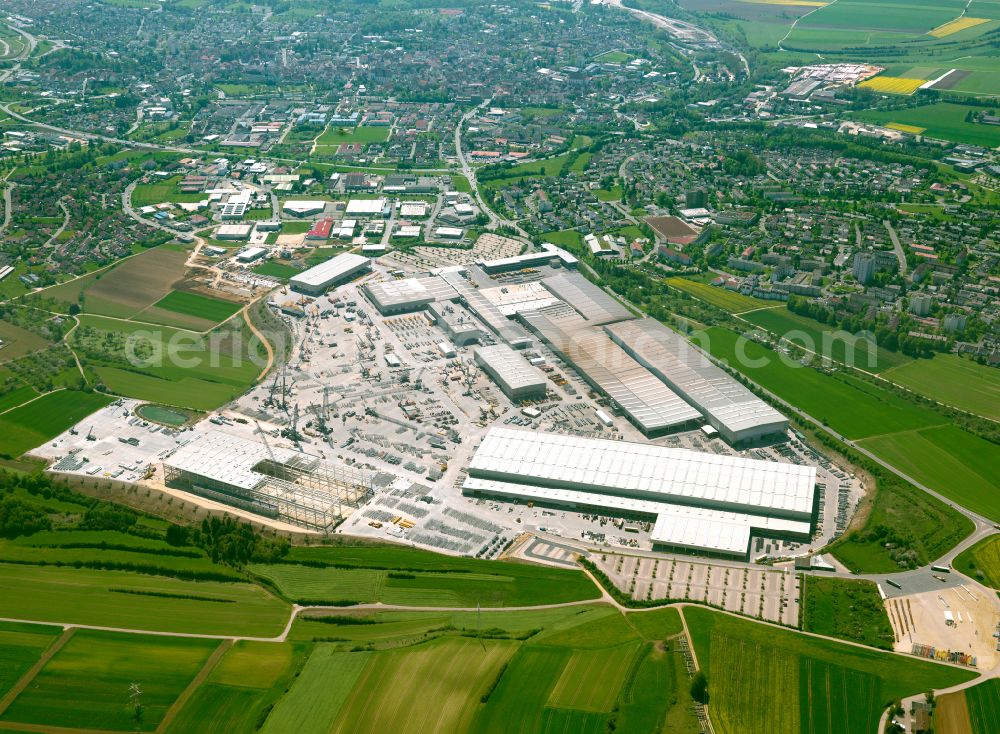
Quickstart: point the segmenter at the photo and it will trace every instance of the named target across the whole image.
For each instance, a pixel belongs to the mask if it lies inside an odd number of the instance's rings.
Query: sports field
[[[877,651],[851,647],[752,622],[702,608],[688,607],[684,612],[700,666],[707,674],[712,720],[718,734],[769,734],[775,732],[806,732],[810,734],[867,734],[875,730],[887,701],[971,680],[977,673]]]
[[[996,420],[1000,420],[1000,370],[983,365],[957,355],[939,354],[932,359],[914,360],[883,372],[882,376],[891,381],[934,399],[961,409]]]
[[[946,102],[937,103],[900,110],[865,110],[851,114],[859,119],[880,124],[912,125],[925,128],[924,134],[931,137],[963,143],[993,147],[1000,146],[1000,127],[967,121],[967,114],[979,110],[970,106]]]
[[[994,535],[984,539],[970,548],[964,551],[956,557],[954,565],[956,569],[970,576],[993,588],[1000,590],[1000,535]]]

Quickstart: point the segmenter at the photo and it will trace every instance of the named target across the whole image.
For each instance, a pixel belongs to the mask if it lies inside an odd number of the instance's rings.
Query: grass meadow
[[[950,354],[938,354],[932,359],[914,360],[883,372],[882,377],[931,398],[955,407],[996,420],[1000,420],[1000,371],[965,358]]]
[[[925,128],[925,135],[961,143],[993,147],[1000,146],[1000,127],[965,121],[969,111],[977,111],[974,107],[948,102],[938,102],[933,104],[900,110],[867,110],[851,114],[860,119],[884,125],[890,123],[919,126]]]
[[[748,366],[741,357],[738,334],[721,328],[707,329],[710,351],[759,384],[841,434],[893,464],[914,478],[966,507],[1000,521],[1000,494],[994,468],[1000,460],[1000,448],[973,434],[949,424],[943,415],[897,396],[873,383],[841,373],[825,373],[790,363],[775,352],[757,343],[744,340],[743,351],[746,356],[766,362],[760,366]]]
[[[259,586],[247,583],[210,581],[191,581],[163,576],[112,570],[0,563],[0,581],[5,592],[0,597],[0,617],[103,626],[112,622],[118,627],[182,633],[239,634],[254,636],[272,636],[280,633],[288,618],[289,606]]]
[[[288,598],[302,603],[347,602],[381,602],[389,604],[421,606],[494,607],[555,603],[595,598],[599,592],[581,572],[520,564],[485,562],[474,559],[450,558],[426,552],[401,548],[295,548],[289,556],[290,563],[253,565],[250,570],[272,582]]]
[[[108,396],[96,393],[87,393],[74,390],[60,390],[45,395],[33,401],[14,408],[0,415],[0,457],[14,458],[50,440],[87,416],[113,401]]]
[[[1000,534],[996,534],[980,541],[975,545],[959,554],[955,559],[954,566],[957,570],[995,589],[1000,590]]]

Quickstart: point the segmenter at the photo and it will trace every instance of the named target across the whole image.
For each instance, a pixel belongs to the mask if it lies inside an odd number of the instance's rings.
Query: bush
[[[698,671],[692,679],[690,687],[690,695],[696,701],[703,704],[709,703],[709,694],[707,677],[703,671]]]

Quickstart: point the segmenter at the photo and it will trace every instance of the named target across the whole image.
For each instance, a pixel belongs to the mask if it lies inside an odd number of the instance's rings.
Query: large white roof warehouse
[[[656,518],[653,543],[661,547],[740,556],[748,556],[751,534],[809,539],[816,514],[815,467],[755,460],[652,445],[500,428],[490,429],[473,458],[463,490],[468,494],[485,494],[571,507],[595,509]]]
[[[733,443],[755,439],[765,435],[784,433],[789,425],[787,419],[720,368],[678,334],[655,320],[646,318],[613,324],[605,327],[612,340],[688,402],[704,414],[709,423],[719,431],[728,442]]]

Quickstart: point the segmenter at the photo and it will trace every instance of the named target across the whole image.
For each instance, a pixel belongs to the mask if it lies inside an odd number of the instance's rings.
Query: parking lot
[[[592,556],[591,560],[603,570],[617,587],[637,600],[685,600],[701,602],[726,610],[790,626],[798,626],[800,598],[800,580],[794,571],[747,567],[673,558],[662,558],[608,553]]]

